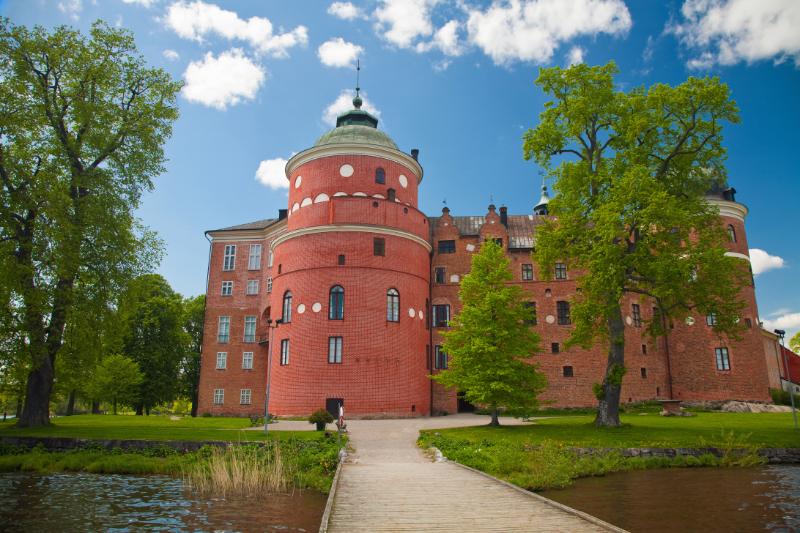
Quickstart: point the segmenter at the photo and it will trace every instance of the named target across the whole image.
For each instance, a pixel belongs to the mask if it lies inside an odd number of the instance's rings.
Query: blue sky
[[[419,147],[425,174],[420,194],[420,209],[436,216],[445,198],[454,215],[484,214],[491,199],[516,214],[530,212],[540,195],[541,178],[535,165],[522,159],[521,134],[534,124],[546,98],[533,84],[540,66],[617,61],[623,89],[660,82],[678,84],[689,76],[716,75],[729,85],[741,111],[742,124],[726,127],[729,181],[738,191],[737,199],[751,208],[747,223],[749,244],[754,253],[759,309],[768,327],[782,327],[791,332],[800,330],[800,238],[797,231],[800,178],[795,159],[800,142],[800,1],[696,0],[667,2],[608,0],[366,0],[351,2],[311,1],[35,0],[0,0],[0,13],[16,24],[54,26],[67,23],[85,31],[98,18],[132,30],[145,59],[187,82],[179,101],[181,116],[166,147],[167,172],[156,181],[156,190],[146,196],[138,215],[166,241],[167,254],[158,270],[184,295],[204,293],[208,247],[203,231],[276,215],[286,204],[286,184],[281,175],[282,161],[310,145],[331,126],[329,118],[349,102],[354,81],[353,58],[362,58],[361,84],[369,106],[403,151]]]

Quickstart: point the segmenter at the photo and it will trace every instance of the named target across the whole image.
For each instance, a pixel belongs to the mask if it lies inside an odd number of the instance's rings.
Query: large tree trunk
[[[40,365],[29,372],[26,387],[26,396],[22,414],[17,423],[17,427],[41,427],[50,425],[49,406],[54,378],[54,360],[50,357],[45,357]]]
[[[197,388],[195,388],[192,395],[191,413],[191,417],[197,417],[199,397]]]
[[[499,411],[497,407],[496,406],[492,406],[491,413],[491,420],[489,424],[489,426],[499,426]]]
[[[619,410],[622,379],[625,373],[624,360],[624,324],[620,307],[618,303],[607,322],[610,342],[606,373],[602,385],[602,394],[600,398],[596,417],[594,424],[599,427],[620,427]]]
[[[23,400],[21,396],[17,398],[17,402],[15,414],[15,418],[18,420],[21,416],[23,408]]]
[[[135,407],[135,414],[138,416],[143,416],[144,412],[144,407],[142,403],[138,403]]]
[[[100,402],[98,401],[92,401],[91,406],[91,410],[92,414],[101,414],[100,407]]]
[[[76,392],[74,388],[69,394],[67,407],[66,412],[66,416],[72,416],[74,413],[75,404],[76,396]]]

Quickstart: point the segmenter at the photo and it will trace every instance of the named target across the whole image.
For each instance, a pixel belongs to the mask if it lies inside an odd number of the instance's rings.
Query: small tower
[[[543,184],[542,187],[542,193],[539,201],[534,208],[534,215],[548,215],[548,206],[550,199],[547,192],[547,186]]]

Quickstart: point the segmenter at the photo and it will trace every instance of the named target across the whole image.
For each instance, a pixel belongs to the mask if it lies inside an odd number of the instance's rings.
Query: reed
[[[215,448],[206,452],[205,457],[184,469],[183,476],[186,486],[203,495],[212,494],[218,496],[236,495],[250,497],[272,492],[286,492],[292,485],[293,475],[289,466],[282,460],[280,443],[274,442],[261,446],[230,446],[226,448]]]

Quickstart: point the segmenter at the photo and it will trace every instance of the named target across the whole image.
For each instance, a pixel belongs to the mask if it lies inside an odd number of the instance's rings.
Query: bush
[[[780,389],[770,389],[770,394],[774,403],[778,405],[791,405],[791,400],[789,391],[787,391]],[[800,395],[794,393],[794,405],[800,407]]]
[[[309,423],[316,424],[317,430],[321,431],[324,430],[326,424],[333,422],[334,420],[333,416],[325,409],[318,409],[308,419]]]
[[[200,416],[204,417],[208,417],[208,418],[212,417],[212,414],[209,412],[205,412]]]

